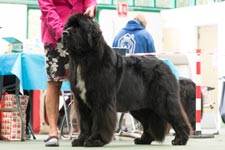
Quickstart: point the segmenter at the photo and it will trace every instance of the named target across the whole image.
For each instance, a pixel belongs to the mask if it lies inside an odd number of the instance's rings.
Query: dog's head
[[[94,48],[97,44],[102,34],[98,24],[93,21],[90,17],[82,14],[74,14],[70,16],[66,24],[65,24],[63,33],[62,38],[63,47],[68,50],[69,53],[72,54],[76,54],[80,55],[85,53],[88,52],[93,51]]]

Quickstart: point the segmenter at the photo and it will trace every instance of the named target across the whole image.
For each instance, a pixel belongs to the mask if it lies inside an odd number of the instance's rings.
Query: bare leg
[[[58,129],[57,124],[59,112],[59,102],[60,90],[62,82],[49,81],[47,85],[46,96],[46,110],[48,118],[50,130],[49,132],[49,136],[58,136]],[[51,140],[55,140],[57,139],[53,139]]]
[[[78,108],[77,104],[78,106],[76,98],[74,101],[75,113],[76,120],[77,124],[76,129],[79,135],[80,131],[80,117],[78,109]]]

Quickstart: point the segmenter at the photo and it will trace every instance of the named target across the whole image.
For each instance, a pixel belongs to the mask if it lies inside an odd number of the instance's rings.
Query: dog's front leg
[[[93,122],[92,126],[91,133],[90,137],[85,141],[84,146],[91,147],[96,147],[103,146],[111,141],[114,133],[115,132],[116,122],[117,117],[116,112],[115,104],[105,104],[94,108],[92,113],[93,117]]]
[[[87,106],[83,105],[78,105],[79,112],[80,118],[80,134],[78,138],[79,139],[74,139],[72,142],[72,146],[84,146],[84,142],[89,138],[91,130],[92,121],[91,112]]]

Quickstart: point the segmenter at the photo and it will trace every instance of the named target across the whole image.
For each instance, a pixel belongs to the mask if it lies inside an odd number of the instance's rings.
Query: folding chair
[[[71,91],[61,91],[61,95],[63,100],[63,107],[62,105],[64,112],[64,114],[62,119],[60,120],[59,125],[60,134],[59,135],[60,139],[63,135],[63,137],[71,139],[72,137],[73,131],[74,133],[73,126],[73,121],[71,117],[72,106],[76,105],[74,103],[74,97]],[[68,132],[64,132],[65,126],[67,131]],[[76,122],[78,122],[78,119],[76,115]],[[68,136],[65,135],[65,133],[68,133]],[[74,110],[75,111],[76,107]]]

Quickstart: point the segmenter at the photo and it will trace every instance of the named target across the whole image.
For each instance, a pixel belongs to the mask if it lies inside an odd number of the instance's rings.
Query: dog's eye
[[[71,33],[67,30],[64,30],[63,32],[63,36],[69,36],[70,34]]]
[[[73,34],[74,28],[73,27],[69,27],[67,28],[63,31],[62,35],[66,37],[71,36],[72,32]]]

